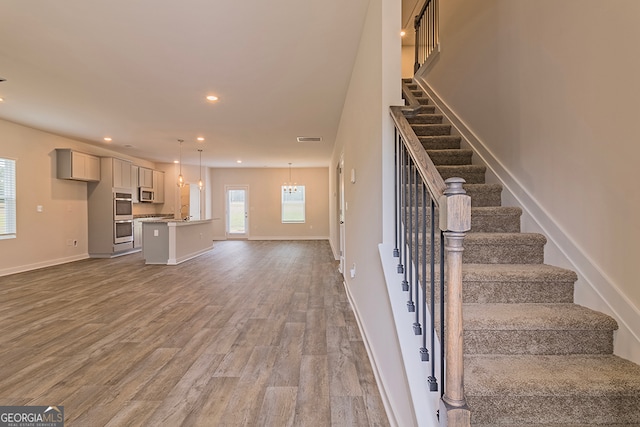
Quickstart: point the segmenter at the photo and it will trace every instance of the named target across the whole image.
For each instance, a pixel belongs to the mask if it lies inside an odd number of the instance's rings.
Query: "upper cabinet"
[[[165,173],[163,171],[153,170],[153,186],[154,198],[153,203],[165,203],[165,197],[164,184],[165,184],[164,177]]]
[[[143,167],[139,167],[139,187],[148,188],[153,188],[153,170],[148,168]]]
[[[113,187],[131,189],[132,187],[132,175],[131,171],[132,163],[129,161],[116,158],[113,158]]]
[[[138,190],[139,184],[139,166],[135,165],[131,165],[131,183],[132,195],[133,203],[138,203],[139,201],[139,194]]]
[[[56,149],[57,165],[57,177],[61,179],[66,179],[84,181],[100,181],[100,159],[99,157],[69,149]]]

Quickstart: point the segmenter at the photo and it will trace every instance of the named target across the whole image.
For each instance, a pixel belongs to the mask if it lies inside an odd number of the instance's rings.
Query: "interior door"
[[[228,239],[237,239],[248,238],[248,225],[249,221],[248,212],[248,186],[226,186],[226,234]]]
[[[343,172],[344,164],[342,157],[337,168],[338,204],[337,202],[338,216],[339,244],[340,249],[339,270],[344,276],[345,268],[345,219],[344,174]]]

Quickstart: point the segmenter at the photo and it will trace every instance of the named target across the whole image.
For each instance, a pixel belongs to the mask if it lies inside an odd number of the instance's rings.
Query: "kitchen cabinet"
[[[139,167],[139,187],[148,188],[153,188],[153,170],[148,168],[143,167]]]
[[[139,166],[135,165],[131,165],[131,187],[132,193],[133,203],[139,203],[139,193],[138,189],[139,185]]]
[[[153,170],[153,186],[152,186],[154,193],[154,198],[153,203],[165,203],[164,178],[164,171]]]
[[[134,245],[134,249],[137,249],[142,248],[142,226],[143,220],[139,219],[134,219],[134,226],[133,230],[134,234],[134,242],[133,240]]]
[[[92,155],[69,149],[56,149],[57,173],[57,178],[92,182],[99,181],[101,176],[100,171],[100,158]]]
[[[129,161],[116,158],[113,158],[113,181],[112,186],[116,188],[128,189],[132,189],[131,173],[131,169],[132,163]]]

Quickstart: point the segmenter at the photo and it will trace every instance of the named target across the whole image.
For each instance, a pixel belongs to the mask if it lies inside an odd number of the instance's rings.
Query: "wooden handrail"
[[[425,183],[430,194],[437,206],[446,189],[446,185],[426,151],[405,117],[405,112],[415,113],[421,107],[414,107],[390,106],[392,118],[398,131],[404,140],[407,148],[412,156],[416,161],[416,166],[420,175]]]

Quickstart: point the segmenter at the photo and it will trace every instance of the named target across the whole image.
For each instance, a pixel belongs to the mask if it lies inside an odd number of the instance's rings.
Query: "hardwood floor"
[[[91,259],[0,278],[0,405],[64,405],[67,426],[389,426],[370,363],[327,241],[217,241],[213,251],[178,266],[146,266],[140,253],[113,259]]]

